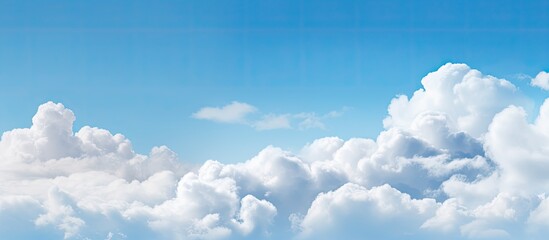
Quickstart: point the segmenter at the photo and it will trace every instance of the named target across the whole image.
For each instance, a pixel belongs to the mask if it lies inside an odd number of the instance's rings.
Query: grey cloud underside
[[[74,113],[62,105],[50,102],[40,105],[30,128],[16,129],[4,133],[0,142],[0,235],[12,238],[81,239],[290,239],[372,239],[507,238],[542,239],[549,224],[549,201],[546,197],[549,186],[549,147],[549,101],[542,105],[536,120],[530,124],[523,108],[529,104],[528,99],[510,82],[483,74],[463,64],[446,64],[421,80],[423,87],[410,97],[400,95],[390,103],[384,124],[385,128],[375,139],[355,138],[344,140],[337,137],[320,138],[306,145],[296,154],[269,145],[251,159],[237,164],[225,164],[211,160],[195,168],[185,165],[178,160],[177,155],[164,146],[154,148],[146,155],[135,153],[128,138],[102,129],[87,126],[73,133]],[[223,119],[227,122],[239,121],[241,115],[255,110],[251,105],[238,104],[239,114],[232,116],[221,116],[226,109],[211,109],[194,117]]]

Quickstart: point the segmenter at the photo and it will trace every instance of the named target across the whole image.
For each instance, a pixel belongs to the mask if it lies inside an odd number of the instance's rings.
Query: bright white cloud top
[[[244,103],[234,101],[232,103],[222,107],[206,107],[201,109],[197,112],[192,115],[193,118],[229,123],[243,123],[247,121],[245,119],[248,114],[255,112],[257,110],[254,106]]]
[[[531,85],[539,87],[545,90],[549,90],[549,73],[545,72],[546,71],[541,71],[535,77],[531,79]]]
[[[320,116],[314,112],[303,112],[295,114],[286,113],[282,114],[275,114],[273,113],[263,114],[260,119],[252,117],[252,113],[257,112],[257,108],[249,104],[233,101],[233,102],[222,107],[203,107],[191,115],[191,117],[201,120],[207,120],[220,123],[241,124],[249,125],[259,131],[279,129],[291,129],[296,127],[292,125],[297,125],[297,129],[302,130],[317,128],[324,129],[326,125],[322,122],[327,119],[339,117],[349,108],[344,106],[341,111],[332,111],[326,114]]]
[[[400,96],[391,101],[384,124],[385,130],[375,139],[356,138],[345,140],[335,137],[317,139],[295,154],[269,145],[251,159],[237,164],[224,164],[210,159],[197,168],[180,162],[175,153],[164,146],[154,148],[146,155],[135,153],[129,140],[120,134],[112,134],[106,130],[87,126],[73,133],[74,113],[59,103],[48,102],[39,107],[30,128],[16,129],[3,133],[0,145],[0,235],[7,238],[74,239],[393,239],[487,238],[541,239],[549,233],[549,147],[549,100],[543,104],[535,121],[529,122],[524,108],[530,106],[528,98],[509,81],[486,75],[463,64],[446,64],[421,80],[423,87],[410,97]],[[249,104],[234,102],[222,108],[205,108],[192,115],[197,118],[229,123],[239,123],[257,109]],[[290,127],[286,116],[268,115],[254,126],[262,129]],[[303,114],[302,119],[316,119]]]

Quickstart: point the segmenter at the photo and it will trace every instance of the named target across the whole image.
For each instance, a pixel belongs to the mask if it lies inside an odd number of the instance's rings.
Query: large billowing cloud
[[[541,71],[533,78],[532,78],[530,83],[532,86],[536,86],[545,90],[549,90],[549,73],[545,72],[546,71]]]
[[[269,145],[251,159],[234,164],[225,164],[211,159],[195,167],[180,162],[176,154],[165,146],[155,147],[146,155],[135,153],[129,140],[120,134],[113,134],[106,130],[86,126],[73,133],[74,113],[61,104],[49,102],[40,106],[29,128],[15,129],[4,133],[0,142],[0,235],[13,239],[275,239],[366,239],[513,238],[544,239],[549,220],[548,178],[549,165],[549,100],[542,105],[535,121],[529,123],[526,110],[530,105],[527,97],[509,81],[486,75],[463,64],[447,64],[422,79],[423,87],[410,97],[400,95],[390,103],[384,124],[385,128],[375,139],[326,137],[307,144],[298,152],[294,153]],[[252,105],[235,102],[222,108],[205,108],[194,114],[196,118],[235,123],[246,123],[246,116],[256,110]],[[288,127],[290,117],[304,119],[303,128],[321,127],[319,119],[329,116],[297,115],[268,115],[253,126],[264,129]]]

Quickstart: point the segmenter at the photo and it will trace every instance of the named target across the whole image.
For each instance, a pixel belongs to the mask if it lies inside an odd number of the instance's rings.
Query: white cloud
[[[537,77],[532,78],[530,83],[532,86],[536,86],[541,88],[545,90],[549,90],[549,73],[545,72],[546,71],[541,71],[535,76]]]
[[[292,129],[296,124],[298,129],[303,130],[316,128],[321,129],[325,129],[325,125],[323,121],[330,118],[334,118],[342,116],[344,112],[348,110],[348,106],[339,111],[332,111],[324,115],[320,116],[313,112],[305,112],[294,114],[287,113],[279,114],[270,113],[264,114],[259,118],[250,117],[251,113],[257,112],[257,108],[249,104],[237,102],[236,101],[222,107],[206,107],[201,109],[197,112],[192,114],[192,117],[197,119],[215,121],[225,123],[236,123],[249,125],[259,131],[279,129]]]
[[[57,188],[52,186],[48,194],[48,198],[45,202],[45,208],[47,212],[39,216],[35,221],[36,225],[41,226],[50,224],[54,224],[58,228],[64,232],[64,239],[70,238],[76,235],[79,231],[81,227],[85,225],[85,222],[81,219],[75,216],[75,212],[68,196]]]
[[[304,130],[312,128],[326,129],[324,124],[321,120],[323,119],[319,117],[314,113],[301,113],[294,115],[295,118],[300,119],[300,121],[298,125],[300,130]]]
[[[104,129],[86,126],[73,133],[74,113],[60,104],[49,102],[40,106],[29,128],[14,129],[3,133],[0,143],[0,235],[11,238],[74,239],[124,238],[129,239],[287,239],[295,237],[315,239],[354,238],[366,236],[383,239],[498,238],[543,239],[547,232],[549,149],[549,98],[541,107],[535,122],[528,122],[526,109],[528,103],[517,88],[508,81],[485,75],[463,64],[447,64],[422,79],[423,87],[411,97],[401,96],[391,102],[384,130],[375,139],[326,137],[307,143],[297,154],[269,145],[250,160],[232,164],[209,160],[194,168],[182,164],[175,153],[165,146],[155,147],[146,155],[134,152],[130,141],[121,134],[114,134]],[[339,112],[328,113],[268,114],[256,121],[249,116],[257,108],[244,103],[234,102],[224,107],[202,109],[193,117],[228,123],[242,123],[260,129],[323,127],[326,119],[339,116]]]
[[[324,137],[326,138],[316,139],[312,143],[308,144],[302,148],[300,155],[304,160],[310,162],[319,161],[323,161],[333,159],[335,154],[337,150],[341,148],[345,142],[345,141],[337,137]]]
[[[326,128],[324,121],[328,119],[333,118],[341,117],[344,113],[350,109],[349,107],[344,107],[338,111],[332,111],[326,114],[320,116],[314,112],[304,112],[296,114],[291,117],[299,121],[298,126],[299,130],[305,130],[315,128],[322,129]]]
[[[220,107],[205,107],[196,112],[192,114],[192,117],[198,119],[208,120],[227,123],[245,123],[247,115],[258,110],[254,106],[244,103],[234,101],[226,106]]]
[[[263,118],[259,120],[254,123],[253,122],[253,127],[258,130],[263,130],[282,129],[287,129],[291,128],[291,122],[290,115],[288,114],[280,115],[268,114],[261,117]]]
[[[549,149],[543,144],[549,141],[549,98],[540,108],[540,112],[535,122],[531,124],[527,122],[525,111],[519,107],[511,106],[500,113],[495,117],[486,136],[485,146],[488,154],[499,167],[501,174],[500,178],[502,190],[509,191],[515,193],[532,193],[537,194],[544,193],[549,186],[549,180],[546,173],[549,171]],[[531,183],[536,181],[536,185]]]
[[[419,228],[441,232],[446,234],[450,234],[456,231],[460,225],[465,222],[468,214],[467,209],[460,205],[459,201],[454,198],[450,198],[443,202],[441,206],[438,207],[434,216],[425,221]]]
[[[453,131],[464,132],[478,138],[487,128],[495,114],[511,104],[524,104],[525,100],[516,87],[506,80],[483,74],[477,70],[471,68],[464,64],[452,64],[448,63],[434,72],[430,73],[421,80],[423,88],[416,91],[411,98],[402,95],[392,100],[388,109],[389,115],[384,121],[385,128],[396,127],[408,130],[418,115],[428,112],[441,112],[449,116],[450,120],[448,127]]]
[[[357,238],[357,236],[368,236],[369,238],[382,239],[415,238],[411,231],[415,231],[420,224],[435,212],[438,206],[434,199],[413,199],[388,185],[383,185],[369,189],[353,184],[346,184],[334,191],[321,194],[315,199],[300,225],[302,230],[300,238],[313,239],[331,239],[340,236],[344,238]]]
[[[549,199],[545,196],[541,196],[541,202],[536,209],[533,210],[530,214],[528,218],[528,223],[537,227],[541,227],[542,229],[546,229],[549,225]]]
[[[258,225],[264,228],[268,227],[277,213],[276,207],[271,203],[265,200],[260,200],[251,195],[246,195],[241,201],[241,206],[240,211],[238,215],[238,219],[234,221],[237,225],[240,230],[246,235],[250,234]]]

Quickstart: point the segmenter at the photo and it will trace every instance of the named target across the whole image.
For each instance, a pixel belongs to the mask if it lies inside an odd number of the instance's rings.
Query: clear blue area
[[[38,105],[49,100],[61,102],[74,111],[77,117],[76,130],[83,125],[91,125],[122,133],[131,140],[139,153],[147,153],[154,145],[167,145],[178,153],[182,160],[198,163],[210,158],[230,163],[247,159],[269,144],[292,150],[298,149],[304,144],[323,136],[356,137],[375,137],[382,128],[382,121],[391,98],[398,94],[410,94],[420,86],[420,78],[447,62],[463,62],[486,73],[511,80],[539,102],[548,94],[543,91],[529,87],[527,81],[516,78],[517,74],[535,75],[542,70],[549,70],[549,1],[442,1],[436,0],[414,1],[206,1],[12,1],[0,0],[0,131],[29,126]],[[219,124],[189,118],[192,113],[205,106],[222,106],[235,100],[252,104],[265,113],[285,113],[314,112],[321,114],[347,106],[353,108],[339,118],[325,121],[327,129],[257,131],[247,126]]]

